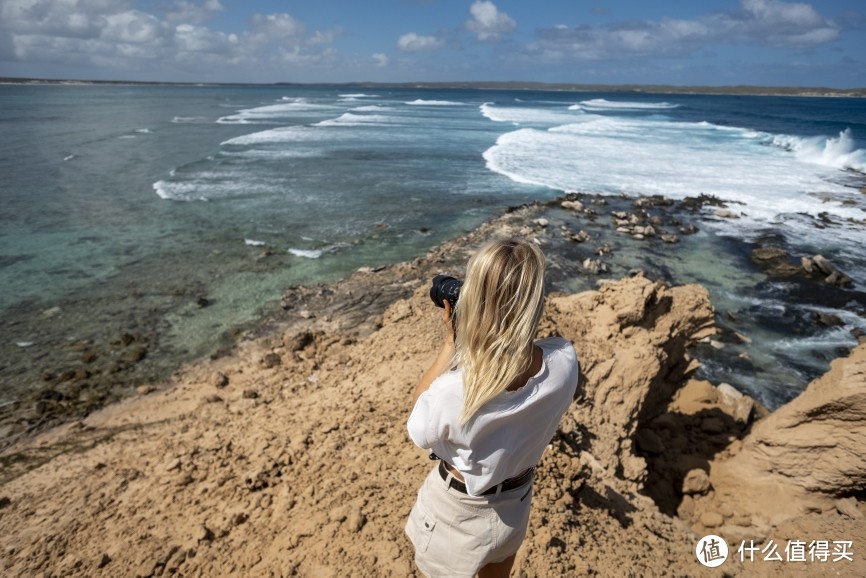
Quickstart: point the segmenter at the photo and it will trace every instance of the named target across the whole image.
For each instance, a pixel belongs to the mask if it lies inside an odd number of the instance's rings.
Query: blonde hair
[[[511,240],[499,240],[484,246],[469,261],[465,280],[456,305],[456,364],[462,368],[464,387],[464,403],[460,423],[466,423],[485,404],[505,390],[522,373],[528,369],[532,361],[532,344],[542,315],[544,275],[544,256],[534,244]]]

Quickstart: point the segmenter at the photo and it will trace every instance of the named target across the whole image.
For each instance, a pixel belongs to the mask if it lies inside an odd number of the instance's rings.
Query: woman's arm
[[[419,396],[428,389],[434,380],[450,368],[452,364],[455,351],[453,327],[451,319],[452,308],[449,302],[445,301],[445,306],[443,314],[443,323],[446,328],[446,334],[443,338],[441,346],[438,355],[433,363],[422,376],[415,388],[412,400],[412,406],[413,408]]]

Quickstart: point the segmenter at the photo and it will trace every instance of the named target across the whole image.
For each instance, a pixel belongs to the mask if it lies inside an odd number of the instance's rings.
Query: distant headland
[[[513,81],[402,82],[398,83],[378,82],[314,83],[279,82],[273,83],[221,83],[101,80],[52,79],[0,77],[0,84],[57,85],[141,85],[164,86],[288,86],[353,87],[373,89],[409,88],[418,89],[512,90],[560,91],[579,92],[606,92],[672,94],[741,95],[866,98],[866,88],[792,87],[738,85],[714,86],[696,86],[637,84],[599,84],[553,83]]]

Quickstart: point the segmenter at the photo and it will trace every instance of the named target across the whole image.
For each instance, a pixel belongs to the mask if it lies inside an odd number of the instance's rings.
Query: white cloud
[[[156,78],[200,79],[218,66],[223,79],[247,76],[253,68],[264,70],[270,63],[284,70],[288,67],[331,66],[339,61],[339,55],[330,45],[342,31],[339,26],[309,34],[304,23],[288,14],[256,14],[250,20],[246,30],[236,34],[226,34],[206,25],[202,22],[225,8],[220,0],[177,0],[170,3],[163,13],[135,10],[131,0],[0,0],[0,61],[25,63],[36,71],[41,62],[76,69],[101,69],[93,76],[127,78],[144,71]]]
[[[510,33],[516,29],[516,22],[508,14],[499,11],[495,5],[490,0],[476,0],[470,7],[470,12],[473,18],[465,23],[466,28],[475,33],[479,40],[484,41],[496,40],[503,35]]]
[[[123,43],[146,43],[155,41],[164,35],[163,24],[153,16],[134,10],[105,16],[106,24],[102,30],[100,37],[103,41]]]
[[[385,67],[389,64],[389,60],[388,56],[382,53],[374,53],[372,57],[377,67]]]
[[[413,32],[411,32],[401,36],[398,40],[398,48],[403,51],[414,52],[432,50],[441,46],[443,42],[434,36],[425,36],[419,35]]]
[[[188,0],[175,0],[172,5],[166,12],[166,17],[169,22],[201,23],[211,19],[218,13],[223,11],[224,7],[219,0],[207,0],[201,4],[197,4]]]
[[[181,24],[176,27],[174,39],[176,47],[181,51],[186,52],[195,52],[217,54],[226,54],[236,47],[237,41],[237,37],[233,35],[227,35],[220,32],[216,32],[204,27],[187,24]]]
[[[247,35],[250,41],[258,44],[272,42],[290,42],[297,41],[302,37],[305,32],[305,28],[304,24],[286,13],[280,13],[276,14],[257,14],[252,17],[251,22],[251,27]]]
[[[308,39],[308,44],[315,45],[332,44],[337,36],[342,35],[343,31],[342,27],[336,26],[329,30],[317,31]]]
[[[809,5],[778,0],[741,0],[741,10],[715,13],[693,20],[635,20],[599,27],[582,26],[570,27],[561,25],[537,31],[537,40],[526,46],[525,55],[528,59],[552,62],[610,60],[634,57],[683,56],[712,45],[727,44],[768,45],[777,47],[798,48],[818,45],[835,39],[839,34],[839,26],[823,17]]]
[[[824,43],[834,39],[839,35],[839,25],[822,17],[811,5],[800,3],[790,3],[779,0],[741,0],[742,12],[738,13],[713,15],[712,20],[724,34],[729,34],[732,39],[747,42],[753,42],[783,47],[805,47]]]

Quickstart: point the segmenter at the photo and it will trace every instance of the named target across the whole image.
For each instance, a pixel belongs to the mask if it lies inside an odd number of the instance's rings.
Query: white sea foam
[[[661,110],[678,108],[681,105],[664,102],[655,103],[647,102],[611,101],[604,99],[591,99],[579,103],[568,108],[575,110],[585,109],[594,110]]]
[[[316,259],[320,258],[323,253],[323,250],[308,250],[292,248],[288,248],[288,252],[296,256],[311,259]]]
[[[175,201],[208,201],[214,199],[241,197],[252,195],[273,194],[280,194],[283,190],[280,184],[254,179],[252,174],[239,172],[225,174],[208,172],[200,172],[186,180],[161,180],[153,183],[153,189],[160,198]]]
[[[744,222],[778,224],[780,213],[802,213],[814,215],[824,211],[843,219],[862,219],[865,205],[861,200],[854,206],[824,201],[824,194],[846,196],[852,190],[832,181],[834,170],[809,164],[790,151],[768,146],[745,130],[702,123],[673,122],[662,120],[588,115],[583,121],[544,130],[526,128],[501,135],[496,144],[483,154],[489,168],[518,182],[567,191],[573,190],[612,194],[658,194],[679,198],[706,193],[744,204],[731,207],[746,216],[737,222],[720,220],[719,228],[742,229]],[[828,235],[863,235],[860,231],[841,231],[834,229]],[[823,233],[803,225],[804,234],[814,237]]]
[[[134,131],[137,133],[146,134],[150,134],[152,131],[150,129],[144,128],[142,129],[138,129]]]
[[[212,122],[209,118],[201,116],[174,116],[171,122],[177,124],[208,124]]]
[[[353,112],[374,112],[393,111],[394,109],[390,107],[379,105],[366,105],[364,106],[360,106],[352,109]]]
[[[855,144],[850,129],[844,129],[837,138],[829,137],[800,137],[785,135],[763,135],[756,133],[756,138],[762,138],[775,146],[794,152],[797,158],[810,163],[841,169],[850,169],[866,174],[866,152],[862,149],[855,149]]]
[[[314,126],[324,127],[341,126],[350,126],[393,125],[399,120],[395,117],[387,115],[361,115],[348,112],[343,114],[339,117],[318,122]]]
[[[262,241],[246,238],[245,240],[244,238],[245,245],[250,246],[257,247],[266,245],[266,243]]]
[[[239,110],[235,114],[222,117],[216,121],[221,124],[272,124],[281,119],[291,118],[303,113],[320,112],[327,110],[333,110],[334,106],[309,102],[305,99],[288,99],[284,96],[282,101],[277,104]]]
[[[416,100],[404,103],[408,105],[419,106],[462,106],[467,103],[453,101],[439,100],[434,100],[416,99]]]
[[[69,161],[74,159],[77,158],[77,155],[71,154],[66,156],[62,159],[65,161]]]
[[[339,96],[346,99],[353,98],[353,99],[370,98],[378,98],[378,95],[369,94],[361,93],[353,93],[351,94],[340,94]]]
[[[495,122],[508,122],[516,124],[532,124],[553,125],[577,122],[591,118],[578,110],[572,111],[561,108],[499,107],[491,103],[483,103],[479,108],[483,116]]]
[[[311,149],[279,149],[275,150],[267,149],[252,149],[236,151],[221,151],[220,156],[231,158],[271,160],[291,159],[312,158],[318,157],[322,154],[320,150],[313,148]]]
[[[282,127],[258,132],[233,138],[222,142],[221,145],[247,146],[268,143],[276,143],[297,142],[318,139],[326,136],[321,132],[309,127],[299,126],[292,126],[290,127]]]

